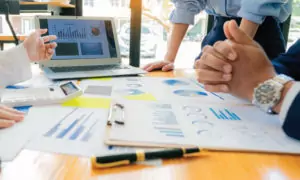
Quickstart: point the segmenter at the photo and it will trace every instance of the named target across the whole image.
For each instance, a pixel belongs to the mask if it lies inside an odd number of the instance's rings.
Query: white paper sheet
[[[114,78],[103,80],[83,80],[80,84],[83,89],[88,89],[89,86],[99,86],[102,88],[104,87],[112,89],[111,95],[100,95],[101,93],[97,94],[101,97],[109,97],[121,99],[150,100],[148,99],[175,101],[200,102],[215,103],[226,103],[245,104],[249,104],[249,102],[244,101],[227,94],[221,93],[212,93],[208,92],[204,89],[202,84],[198,83],[195,79],[189,78],[168,78],[146,77],[123,77],[119,78]],[[94,93],[90,93],[87,91],[85,95],[94,95]]]
[[[13,127],[5,129],[1,129],[0,134],[0,156],[3,161],[8,161],[13,160],[13,159],[26,145],[39,130],[40,130],[38,125],[43,124],[43,117],[48,116],[49,116],[49,112],[46,114],[42,114],[43,112],[36,111],[33,107],[29,112],[29,114],[25,117],[24,121],[15,124]],[[55,119],[57,115],[56,113],[51,113],[50,111],[50,115]],[[58,109],[58,113],[59,115],[59,111]]]
[[[74,108],[60,107],[53,107],[33,108],[33,111],[38,111],[43,117],[42,121],[39,125],[40,130],[30,142],[26,146],[27,149],[54,153],[58,153],[88,157],[95,155],[101,156],[111,154],[134,152],[137,149],[130,147],[124,147],[108,146],[104,144],[104,139],[108,110],[102,109],[94,109]],[[50,115],[54,113],[56,114],[56,118],[54,118]],[[154,164],[161,164],[160,159]],[[144,162],[145,165],[154,162]]]
[[[211,105],[206,104],[179,102],[171,104],[168,102],[141,102],[118,100],[118,102],[123,103],[125,110],[125,126],[113,126],[110,135],[111,140],[152,143],[167,144],[177,144],[179,147],[183,145],[192,145],[199,146],[204,148],[222,150],[255,151],[267,152],[290,153],[295,153],[300,154],[300,142],[294,140],[286,136],[282,130],[278,117],[272,115],[268,115],[257,108],[253,106]]]

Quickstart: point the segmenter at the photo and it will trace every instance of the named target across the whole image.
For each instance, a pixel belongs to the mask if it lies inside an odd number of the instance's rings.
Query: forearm
[[[173,24],[171,35],[169,39],[168,38],[167,52],[165,56],[165,60],[167,60],[173,62],[174,62],[178,51],[181,43],[186,33],[189,26],[188,24]]]
[[[252,38],[254,38],[255,35],[258,29],[259,25],[260,24],[255,23],[244,18],[243,18],[241,22],[240,27],[244,32]]]

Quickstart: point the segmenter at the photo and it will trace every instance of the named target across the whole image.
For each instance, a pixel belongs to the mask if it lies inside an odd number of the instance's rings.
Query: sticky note
[[[102,77],[98,78],[91,78],[88,80],[92,80],[103,81],[111,81],[112,79],[112,77]]]
[[[137,100],[152,101],[156,101],[156,99],[152,94],[148,93],[142,93],[144,94],[133,95],[125,96],[124,98],[128,100]]]
[[[76,98],[75,98],[63,103],[62,106],[72,107],[89,108],[102,108],[106,109],[110,108],[111,99],[107,98],[103,98],[85,97],[78,97]]]

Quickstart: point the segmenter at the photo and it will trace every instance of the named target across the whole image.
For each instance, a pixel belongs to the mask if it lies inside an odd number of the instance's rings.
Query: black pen
[[[139,150],[134,153],[130,153],[111,155],[104,156],[98,157],[92,157],[91,160],[92,166],[96,168],[106,168],[124,165],[128,165],[135,162],[148,160],[155,159],[168,159],[172,158],[185,157],[198,156],[204,151],[197,147],[193,147],[195,148],[182,148],[170,149],[166,149],[159,151],[153,151],[145,152],[141,150]]]

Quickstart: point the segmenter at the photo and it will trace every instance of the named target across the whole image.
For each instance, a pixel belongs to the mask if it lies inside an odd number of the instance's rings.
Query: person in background
[[[8,50],[0,52],[0,85],[2,88],[8,86],[6,85],[11,85],[30,79],[32,75],[31,71],[31,67],[30,63],[45,60],[50,60],[54,52],[54,48],[58,45],[54,42],[50,42],[56,39],[56,36],[48,36],[40,37],[47,32],[47,29],[40,29],[42,30],[37,30],[29,35],[22,44]],[[0,128],[7,128],[24,119],[24,115],[23,113],[8,107],[0,105]]]
[[[290,15],[292,7],[292,0],[226,0],[228,1],[220,0],[173,0],[176,9],[171,14],[170,19],[173,24],[171,34],[168,43],[167,51],[163,61],[159,61],[148,64],[144,67],[144,70],[149,71],[160,69],[163,71],[168,71],[173,69],[176,56],[181,43],[186,33],[189,26],[194,23],[194,16],[205,9],[207,13],[214,16],[214,25],[202,42],[201,50],[205,45],[212,45],[219,40],[225,40],[225,34],[224,36],[223,26],[225,22],[232,19],[236,21],[240,26],[250,37],[255,39],[264,49],[270,59],[272,59],[285,52],[285,41],[280,27],[280,23],[284,22]],[[199,59],[202,53],[200,53],[196,59]]]
[[[281,121],[284,132],[291,137],[300,140],[300,113],[298,112],[300,108],[300,82],[295,81],[292,77],[279,73],[286,73],[298,80],[300,79],[299,73],[300,65],[300,41],[296,42],[289,50],[288,52],[275,59],[277,64],[273,65],[260,45],[254,41],[233,21],[225,23],[224,27],[226,36],[229,40],[216,42],[213,46],[205,46],[203,56],[195,64],[198,81],[205,84],[205,89],[212,92],[225,92],[250,101],[263,110],[268,113],[275,114],[279,113],[279,117]]]

